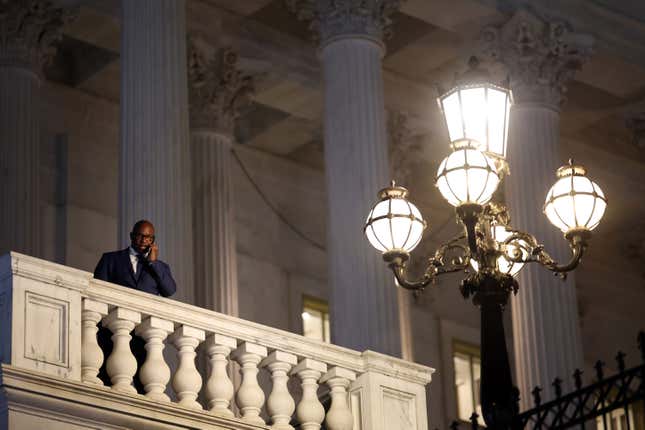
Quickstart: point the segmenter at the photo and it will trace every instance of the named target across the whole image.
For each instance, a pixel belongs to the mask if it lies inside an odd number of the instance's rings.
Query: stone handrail
[[[370,351],[359,352],[310,339],[288,332],[94,279],[90,273],[13,252],[0,258],[0,332],[2,336],[0,359],[12,369],[35,371],[100,389],[193,410],[259,428],[290,429],[293,414],[302,429],[320,429],[323,419],[330,430],[427,429],[425,386],[430,380],[433,369]],[[132,331],[145,340],[146,360],[139,370],[129,343]],[[105,358],[97,342],[97,323],[110,330],[114,346],[110,355]],[[331,405],[326,413],[317,395],[317,388],[324,383],[330,391]],[[177,361],[172,372],[162,353],[168,343],[177,348]],[[205,352],[209,363],[207,372],[199,372],[195,360],[197,348]],[[287,382],[290,375],[299,378],[303,394],[295,396],[289,390]],[[268,372],[272,381],[270,390],[263,390],[258,381],[258,373],[262,368]],[[97,376],[104,359],[111,386],[106,388]],[[230,361],[235,361],[240,366],[241,382],[234,387]],[[137,369],[145,393],[138,394],[133,385],[133,378]],[[173,401],[168,395],[168,384],[174,389]],[[237,408],[232,407],[234,396]]]

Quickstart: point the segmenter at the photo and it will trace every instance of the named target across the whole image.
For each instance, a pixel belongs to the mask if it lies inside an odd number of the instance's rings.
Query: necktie
[[[143,263],[145,260],[145,256],[142,254],[137,254],[136,276],[137,280],[137,282],[140,277],[143,269]]]

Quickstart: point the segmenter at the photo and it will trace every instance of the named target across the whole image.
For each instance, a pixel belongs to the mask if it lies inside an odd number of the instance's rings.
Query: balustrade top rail
[[[370,351],[358,352],[245,320],[95,279],[91,273],[13,252],[0,257],[0,354],[1,368],[14,375],[20,371],[51,375],[63,384],[81,384],[78,389],[87,390],[90,386],[99,393],[123,394],[162,403],[183,413],[187,410],[198,411],[218,419],[232,419],[262,427],[270,423],[275,430],[293,430],[296,423],[309,430],[319,429],[324,420],[329,430],[427,430],[425,386],[431,381],[432,368]],[[324,408],[317,394],[319,384],[325,384],[329,390],[330,404]],[[260,384],[258,372],[264,368],[271,376],[271,388]],[[290,375],[300,379],[301,392],[291,392],[288,382]],[[233,382],[231,362],[238,363],[241,379],[236,387]],[[208,359],[206,368],[195,361],[198,347]],[[21,390],[19,377],[10,390]],[[164,348],[172,344],[177,354]],[[138,418],[150,419],[144,412]],[[235,396],[237,409],[231,404]]]
[[[214,332],[241,340],[259,344],[268,348],[291,352],[301,357],[314,359],[360,373],[370,370],[387,375],[417,383],[429,384],[434,369],[415,363],[371,351],[360,352],[320,341],[282,330],[169,299],[142,292],[93,278],[93,274],[88,272],[14,252],[0,257],[0,280],[13,275],[32,279],[49,284],[78,290],[83,297],[109,304],[112,307],[121,307],[136,311],[145,315],[154,316],[210,332]]]

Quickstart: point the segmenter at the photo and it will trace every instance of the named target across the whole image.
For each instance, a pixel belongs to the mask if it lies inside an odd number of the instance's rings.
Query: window
[[[480,352],[478,347],[459,342],[453,342],[453,357],[455,380],[455,388],[457,400],[457,406],[458,418],[468,423],[473,412],[476,412],[479,416],[478,421],[481,426],[485,425],[482,415],[480,396],[480,389],[481,367]]]
[[[303,296],[303,303],[302,319],[303,331],[303,336],[319,340],[330,343],[330,333],[329,310],[327,302],[313,297]]]
[[[597,430],[620,430],[635,429],[634,422],[634,413],[633,409],[630,405],[628,408],[629,416],[629,427],[627,421],[628,418],[624,408],[614,409],[605,415],[607,426],[605,429],[602,415],[596,418]]]

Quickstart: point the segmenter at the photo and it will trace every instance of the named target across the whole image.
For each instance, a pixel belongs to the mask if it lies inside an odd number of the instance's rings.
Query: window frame
[[[462,356],[468,356],[469,368],[472,389],[471,392],[471,400],[474,408],[473,412],[475,413],[478,405],[477,398],[482,396],[476,396],[475,389],[474,364],[473,359],[478,358],[480,365],[480,372],[481,370],[481,351],[480,346],[454,338],[452,340],[452,354],[453,378],[452,383],[454,390],[455,403],[457,419],[464,423],[470,423],[469,419],[465,421],[459,415],[459,392],[456,384],[457,378],[457,374],[454,361],[458,354]],[[479,414],[478,422],[481,427],[485,427],[483,417]],[[481,409],[481,397],[480,399],[479,405]]]
[[[301,314],[300,320],[302,329],[301,332],[304,337],[304,322],[302,317],[302,313],[304,313],[306,308],[319,312],[321,313],[322,333],[322,342],[331,343],[331,323],[330,319],[329,306],[328,302],[322,299],[308,295],[303,294],[302,299]],[[325,324],[325,318],[329,323],[329,330],[326,329]]]

